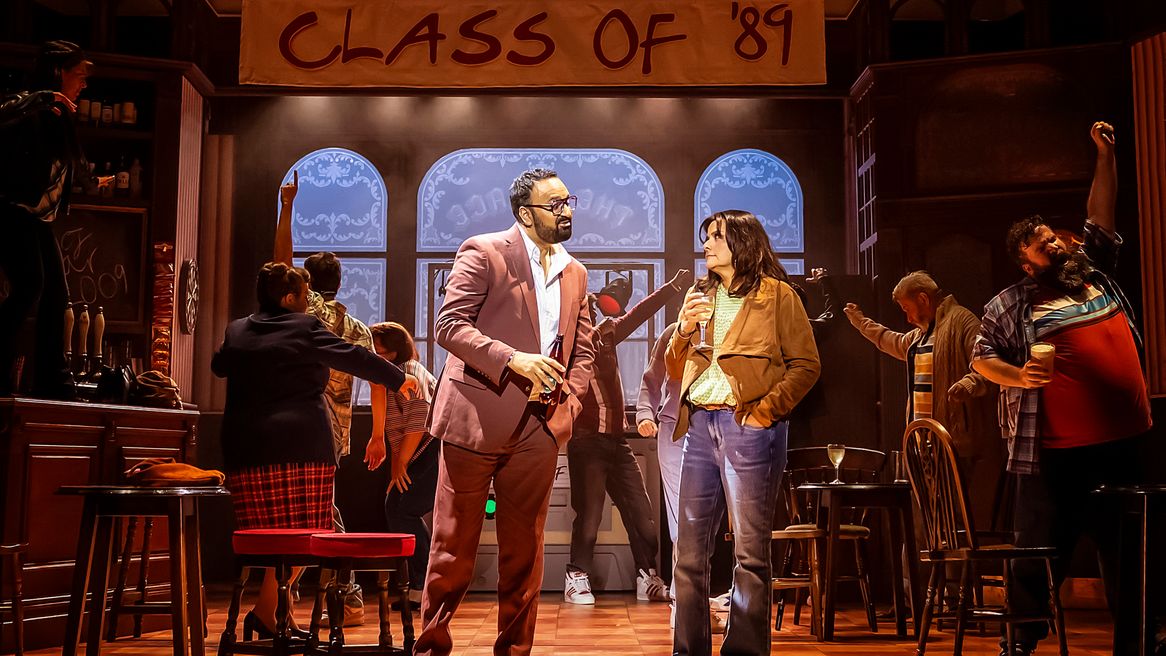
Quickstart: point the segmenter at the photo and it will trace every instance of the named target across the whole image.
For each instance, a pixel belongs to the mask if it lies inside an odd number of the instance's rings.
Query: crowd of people
[[[362,324],[339,300],[342,265],[333,253],[318,253],[293,266],[291,222],[299,175],[283,187],[273,255],[256,276],[257,312],[229,324],[211,367],[228,382],[221,443],[238,528],[346,529],[334,492],[337,466],[350,453],[354,376],[371,383],[373,428],[363,456],[368,469],[389,468],[384,510],[387,529],[417,536],[408,602],[421,605],[417,655],[450,654],[454,641],[449,627],[471,583],[488,496],[497,497],[498,634],[494,653],[531,653],[543,573],[544,531],[559,452],[567,452],[574,522],[563,593],[566,603],[591,604],[594,550],[605,494],[618,506],[629,536],[640,600],[673,602],[673,652],[679,656],[711,654],[710,566],[714,542],[726,512],[732,519],[734,565],[721,653],[770,653],[771,534],[786,457],[789,417],[818,380],[822,363],[802,294],[778,261],[762,223],[750,212],[726,208],[705,218],[699,229],[708,274],[689,285],[687,270],[631,308],[602,309],[588,292],[586,268],[563,248],[571,236],[577,199],[554,170],[535,168],[522,173],[509,187],[514,226],[465,240],[455,258],[431,335],[449,355],[437,378],[421,363],[409,329],[398,323]],[[925,271],[909,272],[892,293],[912,329],[900,333],[872,320],[853,302],[844,307],[847,320],[880,351],[907,364],[905,421],[934,418],[950,431],[964,479],[974,481],[973,512],[978,524],[993,525],[1007,471],[1017,483],[1012,520],[1017,546],[1054,546],[1056,584],[1063,580],[1079,537],[1089,533],[1097,544],[1111,602],[1116,529],[1090,493],[1100,485],[1138,482],[1146,477],[1138,453],[1152,426],[1137,319],[1114,275],[1121,239],[1115,231],[1116,169],[1112,126],[1098,121],[1089,132],[1098,154],[1082,237],[1069,242],[1037,215],[1015,223],[1005,244],[1024,277],[989,301],[982,318],[963,306]],[[44,396],[68,399],[70,384],[60,353],[64,284],[50,223],[67,208],[71,177],[88,174],[68,120],[91,65],[74,44],[52,41],[38,59],[39,87],[0,104],[0,131],[27,150],[22,170],[0,177],[0,211],[10,231],[0,250],[4,294],[0,303],[0,368],[12,369],[16,329],[38,305],[35,389]],[[644,479],[629,443],[616,346],[674,296],[684,292],[680,312],[654,345],[639,389],[634,431],[657,442],[674,561],[670,587],[656,568],[659,536]],[[1048,604],[1046,573],[1015,565],[1014,611]],[[277,582],[269,575],[245,624],[263,635],[275,628]],[[1047,632],[1047,622],[1021,624],[1013,656],[1028,656]],[[345,585],[345,624],[362,622],[361,590],[351,579]],[[1033,356],[1036,345],[1054,356]]]

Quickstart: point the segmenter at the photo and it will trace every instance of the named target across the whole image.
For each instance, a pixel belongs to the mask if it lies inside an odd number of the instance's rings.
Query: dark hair
[[[1032,238],[1041,226],[1047,226],[1046,221],[1039,215],[1031,215],[1015,222],[1009,228],[1005,241],[1007,252],[1010,258],[1019,266],[1026,263],[1023,253],[1024,248]]]
[[[725,210],[713,214],[702,221],[699,230],[702,244],[707,238],[708,230],[720,223],[731,254],[734,273],[732,288],[726,291],[734,297],[743,297],[758,288],[762,277],[769,277],[789,283],[788,275],[777,259],[773,252],[768,235],[760,222],[752,213],[741,210]],[[696,281],[696,291],[708,292],[721,282],[717,274],[709,270],[706,277]]]
[[[30,90],[49,90],[58,91],[62,90],[62,72],[71,68],[83,62],[87,61],[84,53],[80,47],[74,43],[62,40],[55,40],[44,43],[41,47],[36,58],[33,71],[29,82]]]
[[[257,277],[256,292],[260,310],[269,312],[282,310],[281,300],[287,295],[298,293],[306,283],[303,277],[295,268],[279,262],[268,262],[262,266]]]
[[[394,322],[382,322],[369,326],[374,343],[386,351],[394,353],[391,363],[402,365],[409,360],[416,359],[417,354],[413,339],[408,330],[401,324]]]
[[[559,176],[556,170],[543,168],[533,168],[525,171],[513,180],[509,190],[510,200],[514,217],[518,220],[520,207],[530,203],[532,190],[535,182]]]
[[[313,289],[321,294],[328,293],[336,293],[339,289],[341,282],[341,264],[333,252],[318,252],[305,259],[304,267],[310,275],[311,284]]]

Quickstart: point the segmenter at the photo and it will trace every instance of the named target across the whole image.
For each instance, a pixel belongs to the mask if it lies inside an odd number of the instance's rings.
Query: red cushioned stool
[[[415,536],[408,534],[370,533],[331,533],[311,536],[311,555],[317,558],[321,567],[333,570],[335,574],[325,589],[319,592],[313,612],[310,633],[316,636],[322,613],[322,601],[327,601],[330,629],[327,653],[335,655],[350,653],[373,654],[412,654],[414,639],[411,605],[408,601],[409,576],[407,558],[413,555],[415,547]],[[376,645],[345,645],[343,631],[343,600],[339,582],[348,580],[352,571],[378,571],[379,639]],[[390,630],[390,584],[400,597],[403,644],[401,648],[395,648]]]
[[[219,643],[218,656],[230,656],[234,654],[269,654],[277,656],[314,653],[317,646],[314,631],[307,640],[293,639],[289,632],[289,581],[293,566],[315,566],[320,561],[311,554],[311,540],[314,535],[321,533],[320,529],[252,529],[236,531],[233,535],[232,543],[239,569],[239,574],[232,595],[225,628]],[[275,638],[268,640],[250,640],[249,630],[245,622],[244,641],[238,641],[235,633],[244,587],[254,568],[275,568],[278,584]]]

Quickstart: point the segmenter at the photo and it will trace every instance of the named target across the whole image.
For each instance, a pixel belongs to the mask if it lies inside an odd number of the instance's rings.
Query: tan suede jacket
[[[738,423],[743,424],[747,416],[751,416],[763,425],[771,425],[786,418],[819,378],[821,365],[807,314],[796,292],[786,283],[770,278],[762,278],[759,288],[747,295],[721,346],[717,362],[728,378],[738,405],[734,414]],[[680,398],[685,400],[691,384],[711,365],[711,353],[693,348],[699,340],[698,331],[686,338],[676,330],[664,355],[669,377],[682,380]],[[673,439],[678,439],[686,433],[689,425],[689,407],[682,402]]]

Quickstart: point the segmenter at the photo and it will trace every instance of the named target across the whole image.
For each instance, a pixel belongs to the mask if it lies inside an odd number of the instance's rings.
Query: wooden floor
[[[588,654],[611,656],[638,654],[661,656],[672,654],[668,604],[637,602],[633,594],[599,594],[596,606],[565,605],[560,594],[543,594],[540,606],[534,654],[562,656]],[[814,656],[847,654],[914,655],[914,642],[895,639],[891,621],[881,622],[879,634],[871,634],[866,627],[865,616],[859,608],[845,608],[836,619],[836,642],[820,643],[803,627],[792,626],[792,610],[788,610],[784,630],[773,634],[773,654],[783,656]],[[470,594],[452,624],[455,641],[454,655],[489,656],[496,632],[497,607],[492,594]],[[1111,632],[1107,614],[1100,611],[1068,611],[1069,648],[1073,656],[1109,656]],[[160,631],[137,640],[126,638],[104,645],[103,654],[144,656],[170,654],[169,633]],[[212,590],[209,595],[209,632],[207,653],[213,655],[226,615],[226,591]],[[997,656],[997,637],[972,633],[965,641],[964,655],[972,656]],[[346,632],[347,642],[374,642],[376,637],[375,604],[368,607],[369,624]],[[943,655],[952,653],[952,633],[933,631],[927,654]],[[1056,654],[1055,639],[1042,644],[1037,654]],[[59,648],[26,652],[38,656],[61,653]],[[296,614],[306,627],[308,610],[304,605]],[[399,630],[394,630],[399,645]]]

